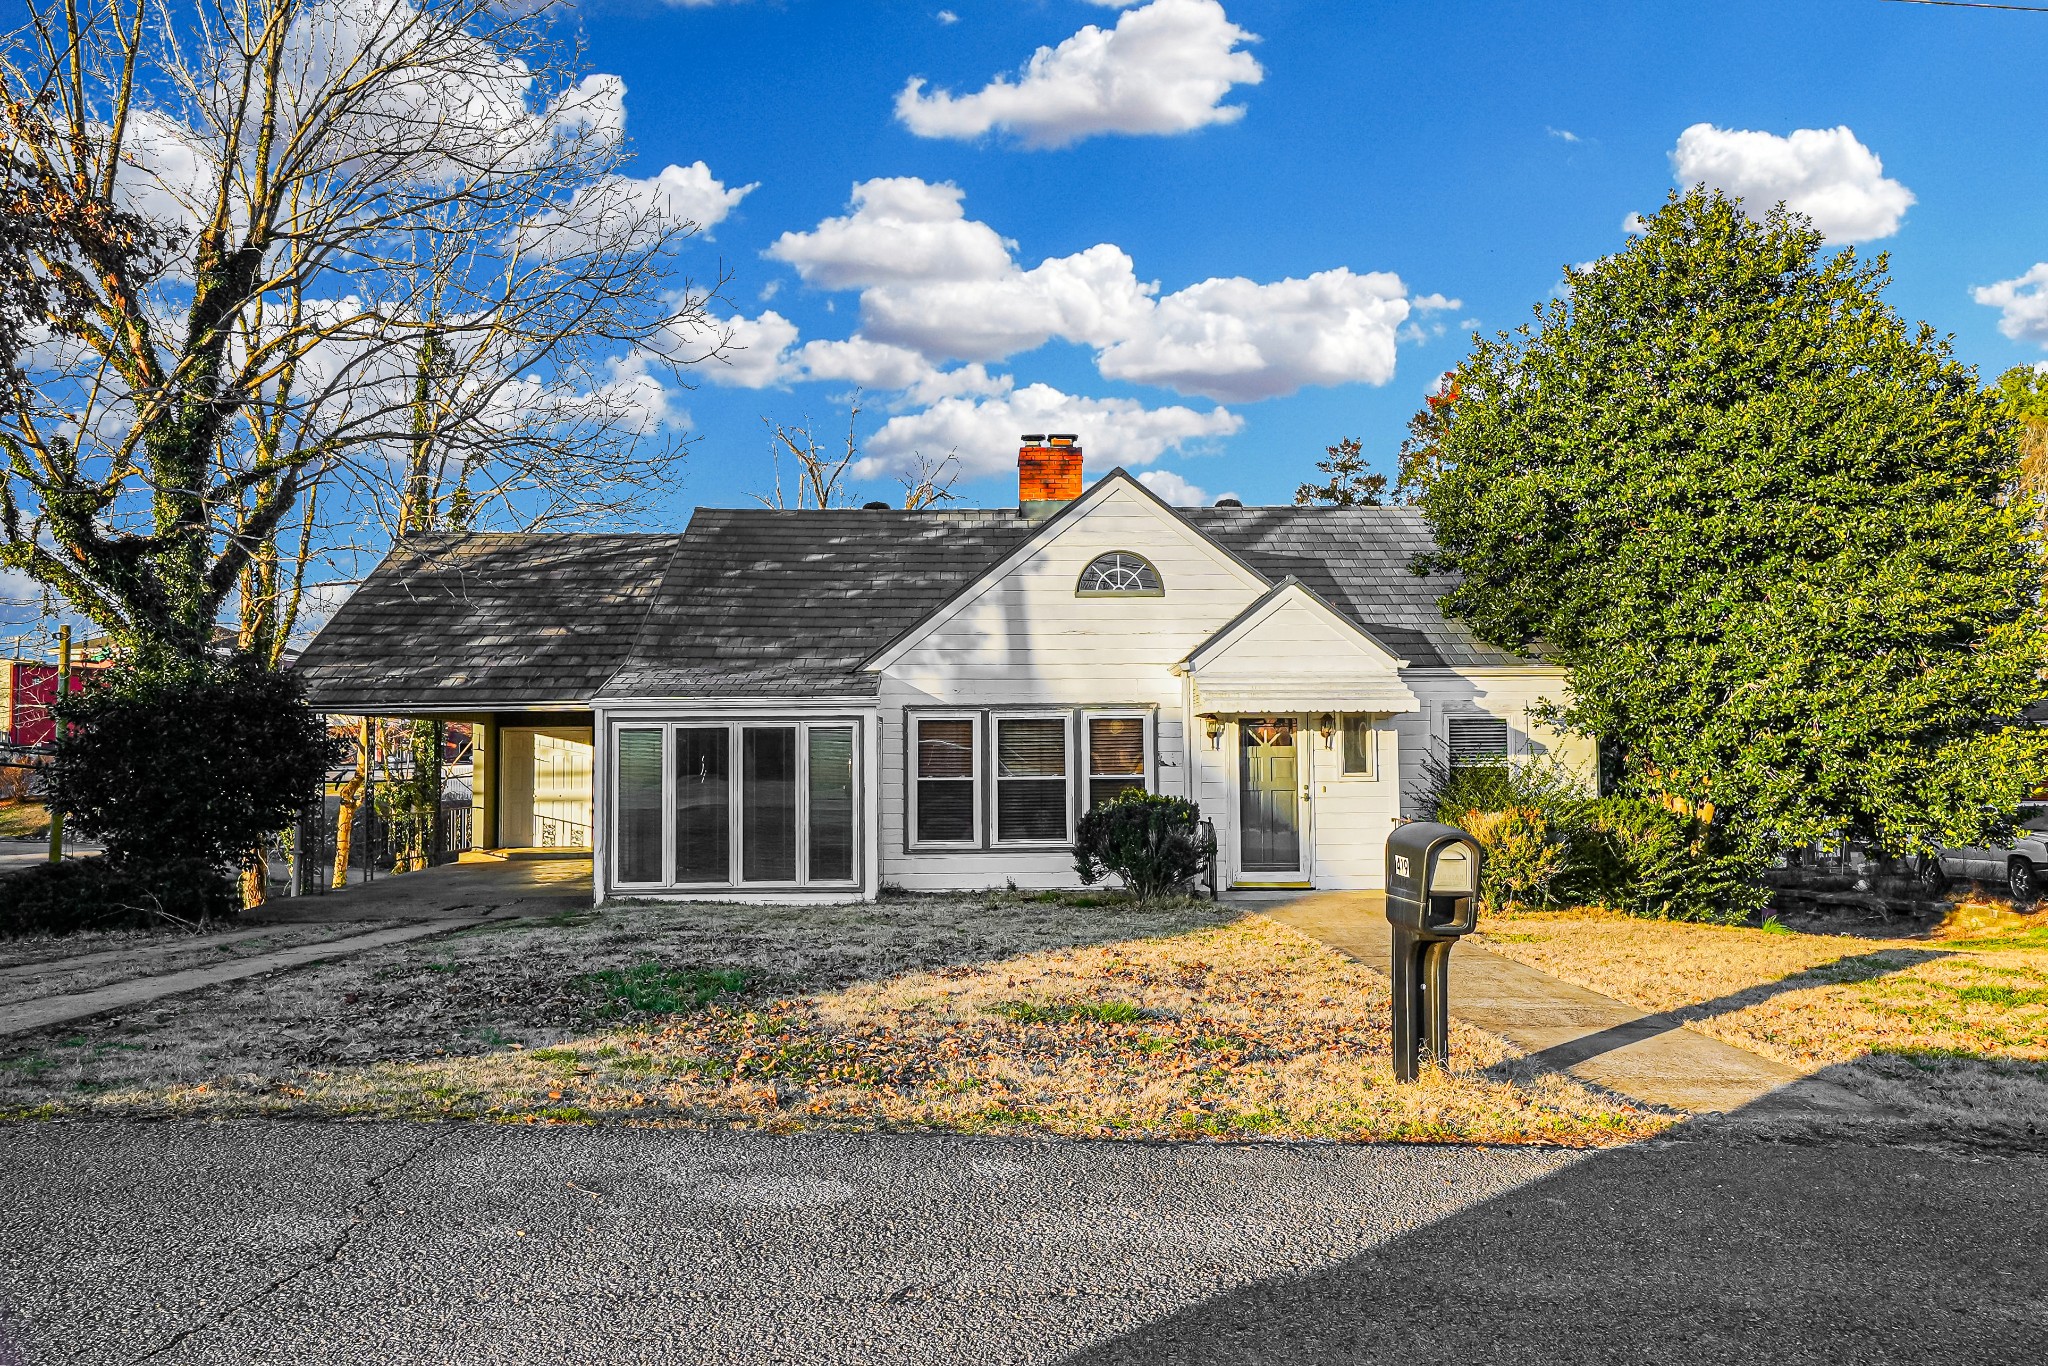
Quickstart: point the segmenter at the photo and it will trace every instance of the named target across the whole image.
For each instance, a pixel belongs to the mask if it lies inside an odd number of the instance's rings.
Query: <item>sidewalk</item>
[[[1808,1080],[1800,1070],[1683,1028],[1675,1019],[1621,1003],[1470,944],[1459,945],[1451,955],[1450,1009],[1457,1019],[1507,1040],[1539,1063],[1634,1099],[1692,1113],[1724,1113],[1762,1102],[1798,1110],[1863,1111],[1871,1107],[1858,1096],[1832,1083]],[[1246,905],[1384,972],[1391,959],[1391,931],[1385,918],[1382,892],[1333,892],[1307,895],[1284,903],[1250,902]]]

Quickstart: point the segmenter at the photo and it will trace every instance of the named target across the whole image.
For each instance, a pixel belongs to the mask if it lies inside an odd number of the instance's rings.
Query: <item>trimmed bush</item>
[[[1203,828],[1199,806],[1184,799],[1130,790],[1082,815],[1076,850],[1076,869],[1082,881],[1090,885],[1114,873],[1142,904],[1186,889],[1215,856],[1214,836]]]
[[[149,870],[134,865],[118,866],[101,856],[54,863],[38,863],[0,877],[0,938],[37,934],[67,934],[90,930],[160,927],[165,924],[197,923],[235,913],[234,887],[205,866]]]
[[[108,891],[116,880],[158,906],[156,913],[191,920],[232,913],[237,904],[232,871],[289,825],[339,753],[322,720],[306,706],[298,680],[239,657],[229,661],[135,660],[88,679],[85,688],[53,706],[59,725],[54,763],[47,769],[51,809],[64,812],[69,830],[105,841],[107,874],[73,875],[43,884],[49,895],[70,887],[84,900],[76,916],[83,922],[132,903],[130,891]]]
[[[1512,806],[1500,811],[1467,810],[1451,822],[1470,833],[1485,851],[1480,892],[1482,905],[1494,910],[1519,905],[1540,909],[1558,903],[1555,891],[1573,870],[1572,851],[1541,810],[1532,807]]]

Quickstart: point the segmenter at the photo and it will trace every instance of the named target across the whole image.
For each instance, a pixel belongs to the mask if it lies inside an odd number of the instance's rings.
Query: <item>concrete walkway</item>
[[[1669,1015],[1648,1012],[1569,983],[1540,970],[1465,943],[1451,954],[1450,1009],[1457,1019],[1507,1040],[1540,1064],[1634,1099],[1694,1114],[1731,1111],[1760,1104],[1797,1110],[1868,1111],[1869,1103],[1838,1085],[1809,1079],[1801,1070],[1686,1029]],[[1385,972],[1390,965],[1392,944],[1381,892],[1331,892],[1280,902],[1251,903],[1266,915]]]
[[[429,921],[347,938],[297,946],[266,954],[161,975],[141,977],[82,992],[46,997],[0,1006],[0,1036],[18,1034],[126,1009],[159,1000],[245,979],[450,932],[477,924],[487,917],[473,916],[466,919]]]
[[[458,863],[397,875],[389,875],[320,895],[275,900],[243,917],[247,923],[294,923],[343,920],[459,918],[491,913],[534,915],[588,909],[592,902],[592,859],[588,853],[570,854],[546,848],[464,853]]]

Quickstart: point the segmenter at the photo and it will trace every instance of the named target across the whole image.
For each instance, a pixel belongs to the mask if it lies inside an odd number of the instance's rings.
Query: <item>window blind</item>
[[[974,722],[966,719],[920,719],[916,721],[917,811],[915,839],[919,842],[964,842],[974,840],[975,770]]]
[[[1090,717],[1088,721],[1089,753],[1089,809],[1108,802],[1124,791],[1144,789],[1146,772],[1145,723],[1142,717]]]
[[[996,723],[997,839],[1007,841],[1055,841],[1067,838],[1068,793],[1066,756],[1067,726],[1062,718],[998,718]]]

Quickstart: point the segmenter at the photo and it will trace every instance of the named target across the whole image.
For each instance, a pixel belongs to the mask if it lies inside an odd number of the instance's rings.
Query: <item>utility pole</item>
[[[60,627],[59,665],[55,695],[55,701],[62,702],[68,695],[71,665],[72,631],[69,623]],[[63,814],[54,808],[50,813],[50,839],[49,862],[60,863],[63,857]],[[56,733],[53,727],[53,742]]]

